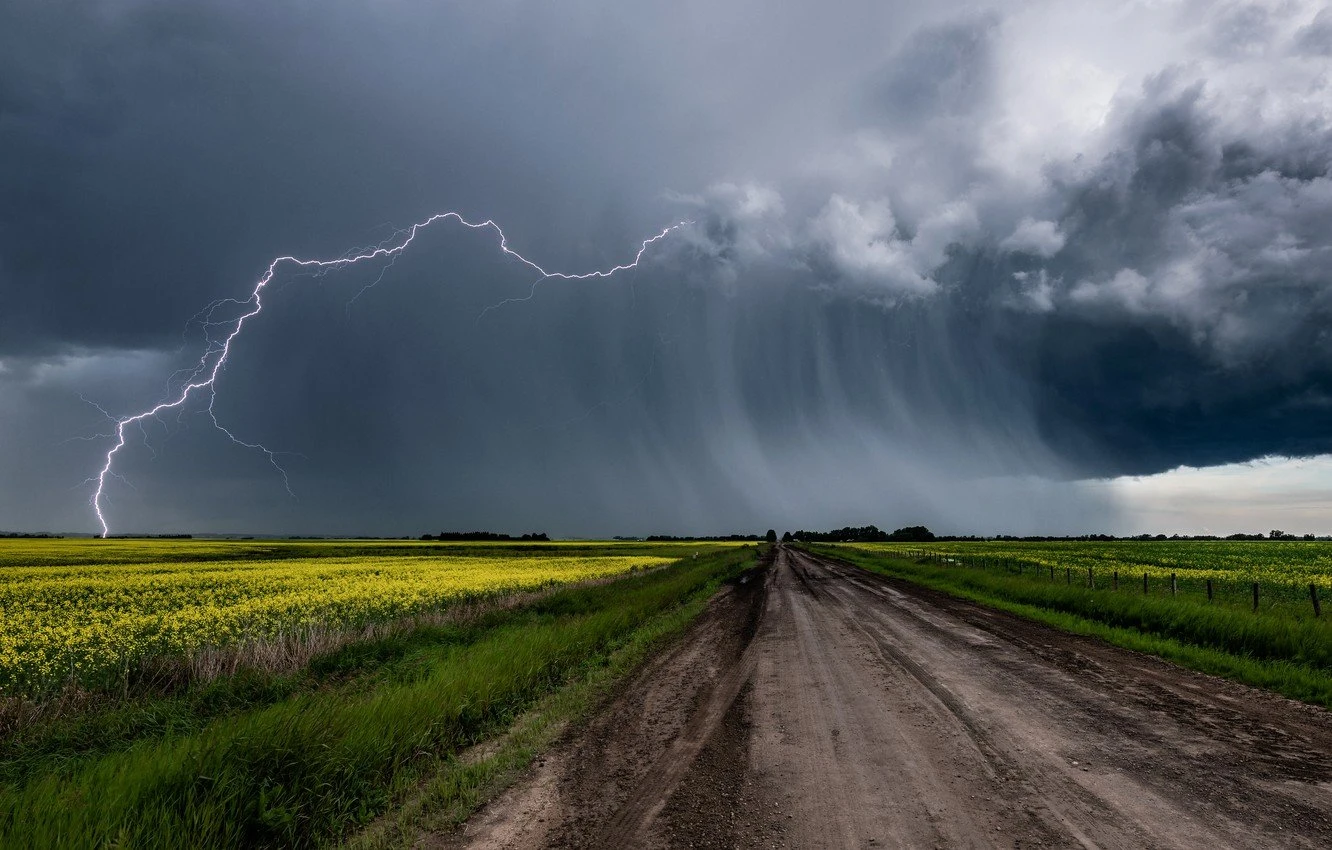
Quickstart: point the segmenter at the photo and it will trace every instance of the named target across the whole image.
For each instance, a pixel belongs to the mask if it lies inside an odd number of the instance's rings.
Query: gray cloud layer
[[[272,255],[335,255],[445,207],[502,222],[515,246],[553,268],[580,269],[621,262],[644,236],[683,216],[697,223],[651,252],[644,268],[606,282],[542,282],[530,300],[486,308],[531,293],[532,275],[497,257],[489,239],[446,227],[428,233],[349,306],[381,266],[314,278],[286,275],[221,380],[218,413],[241,435],[283,449],[299,499],[289,499],[263,457],[226,443],[195,411],[151,426],[112,484],[118,528],[408,533],[441,527],[540,527],[568,535],[920,520],[961,530],[1092,531],[1112,507],[1059,481],[1329,449],[1328,290],[1332,232],[1329,13],[1309,4],[1002,4],[989,11],[947,4],[806,6],[689,2],[662,7],[501,3],[466,9],[427,3],[248,6],[203,2],[0,2],[0,135],[0,476],[0,526],[91,528],[82,481],[106,442],[74,441],[109,424],[79,394],[120,415],[161,397],[167,377],[199,350],[185,321],[214,298],[242,295]]]

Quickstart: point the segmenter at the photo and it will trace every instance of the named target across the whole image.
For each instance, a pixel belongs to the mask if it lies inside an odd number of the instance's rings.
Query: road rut
[[[531,775],[487,806],[455,835],[434,837],[425,843],[453,847],[976,847],[1219,848],[1332,846],[1332,715],[1327,712],[821,558],[779,546],[772,564],[722,592],[685,637],[641,671],[601,713],[569,736]]]

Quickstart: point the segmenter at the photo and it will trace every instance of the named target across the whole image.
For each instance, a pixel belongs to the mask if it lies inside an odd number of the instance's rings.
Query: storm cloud
[[[668,4],[275,4],[0,1],[0,519],[0,527],[92,530],[85,477],[97,468],[109,421],[165,397],[172,374],[199,356],[202,334],[190,318],[216,298],[243,297],[274,255],[335,257],[445,208],[500,222],[514,247],[550,268],[577,272],[631,259],[641,239],[680,219],[693,223],[649,250],[640,269],[602,281],[541,280],[498,254],[491,235],[438,225],[395,261],[313,277],[284,272],[219,381],[218,415],[236,434],[280,450],[295,499],[263,455],[229,443],[194,406],[134,432],[109,503],[120,530],[394,534],[478,527],[577,535],[922,522],[956,532],[1098,532],[1117,522],[1114,496],[1077,480],[1331,451],[1332,101],[1328,91],[1330,12],[1304,3],[879,4]]]

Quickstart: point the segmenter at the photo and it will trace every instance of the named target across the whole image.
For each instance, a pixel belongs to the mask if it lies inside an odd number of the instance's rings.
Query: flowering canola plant
[[[336,543],[317,548],[286,549],[279,543],[255,554],[254,547],[242,551],[249,560],[211,560],[229,554],[225,543],[188,544],[136,543],[105,549],[112,563],[87,563],[91,544],[19,542],[0,552],[0,696],[39,693],[69,682],[93,682],[123,675],[135,663],[155,656],[188,656],[204,649],[233,646],[316,628],[352,628],[421,613],[462,601],[617,575],[628,570],[669,564],[684,553],[622,554],[613,546],[577,549],[464,546],[436,549],[422,546],[374,547],[375,554],[341,554]]]

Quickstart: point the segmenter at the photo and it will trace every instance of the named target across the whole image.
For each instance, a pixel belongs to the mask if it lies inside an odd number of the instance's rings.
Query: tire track
[[[1332,714],[1301,705],[833,561],[780,545],[767,572],[723,592],[683,641],[653,661],[605,710],[572,735],[526,782],[495,802],[448,847],[934,847],[1243,848],[1332,847]]]

